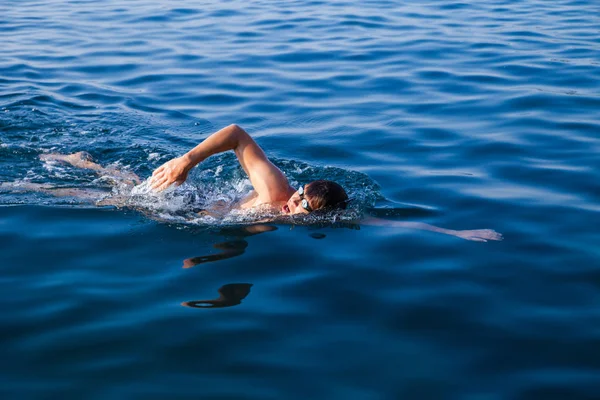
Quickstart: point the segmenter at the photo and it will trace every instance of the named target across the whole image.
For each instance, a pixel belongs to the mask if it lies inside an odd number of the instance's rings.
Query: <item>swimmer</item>
[[[240,164],[248,176],[254,190],[244,199],[234,206],[240,209],[249,209],[257,207],[266,207],[282,215],[308,214],[320,210],[345,209],[348,202],[348,197],[344,189],[337,183],[326,180],[317,180],[295,188],[290,185],[284,173],[271,162],[260,147],[244,129],[234,124],[214,133],[188,152],[165,163],[154,171],[149,181],[150,187],[156,191],[161,191],[174,184],[179,185],[185,182],[191,169],[212,155],[233,150]],[[368,217],[360,221],[360,224],[426,230],[446,234],[473,241],[502,240],[502,235],[490,229],[462,230],[452,230],[418,222],[389,220],[373,217]],[[93,170],[102,175],[110,176],[116,185],[132,186],[140,183],[140,179],[132,172],[103,167],[93,161],[88,153],[80,152],[69,155],[57,154],[44,154],[40,156],[41,160],[66,162],[76,167]],[[32,190],[60,196],[75,196],[89,198],[98,195],[75,189],[54,189],[41,184],[27,183],[0,184],[0,188],[15,191]],[[107,197],[95,204],[101,205],[124,205],[123,199]]]
[[[260,147],[245,130],[234,124],[217,131],[184,155],[170,160],[155,170],[150,181],[151,188],[158,191],[163,190],[173,184],[181,185],[186,179],[190,170],[212,155],[230,150],[234,151],[240,164],[251,181],[254,191],[237,206],[243,210],[260,206],[267,206],[283,214],[306,214],[321,209],[345,208],[348,197],[343,188],[335,182],[324,180],[315,181],[297,188],[292,188],[283,172],[270,161]]]
[[[296,188],[291,187],[283,172],[270,162],[264,152],[246,131],[237,125],[233,124],[216,132],[185,154],[167,162],[153,172],[150,182],[151,187],[155,190],[161,191],[173,184],[181,185],[186,179],[190,170],[212,155],[230,150],[234,151],[240,164],[248,176],[254,189],[252,193],[239,204],[239,208],[246,209],[261,206],[268,206],[286,215],[307,214],[322,209],[346,208],[348,197],[344,189],[337,183],[325,180],[318,180]],[[417,222],[393,221],[370,217],[361,221],[362,224],[420,229],[447,234],[474,241],[502,240],[502,236],[493,230],[485,229],[455,231]]]

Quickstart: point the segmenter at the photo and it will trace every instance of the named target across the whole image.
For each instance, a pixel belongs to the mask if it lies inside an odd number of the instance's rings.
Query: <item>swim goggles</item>
[[[307,199],[304,198],[305,191],[304,190],[304,186],[300,186],[298,190],[299,197],[301,198],[301,204],[303,208],[309,212],[312,212],[313,210],[310,206],[307,200]]]

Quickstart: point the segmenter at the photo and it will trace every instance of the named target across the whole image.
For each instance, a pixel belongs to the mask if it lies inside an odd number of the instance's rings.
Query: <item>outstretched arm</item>
[[[502,235],[490,229],[464,230],[457,231],[443,228],[419,222],[387,220],[373,217],[369,217],[362,221],[361,224],[367,225],[397,227],[431,231],[455,236],[466,240],[486,242],[489,240],[494,240],[498,241],[503,239]]]
[[[247,132],[238,126],[234,124],[217,131],[183,156],[170,160],[154,171],[150,183],[152,189],[163,190],[173,183],[181,184],[186,180],[189,172],[192,168],[212,155],[233,149],[241,165],[249,177],[254,188],[260,197],[267,201],[287,200],[286,196],[289,190],[289,185],[287,179],[279,169],[270,162],[263,151]]]

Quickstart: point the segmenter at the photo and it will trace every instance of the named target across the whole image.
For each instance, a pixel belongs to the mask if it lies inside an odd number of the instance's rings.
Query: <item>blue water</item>
[[[594,0],[455,1],[347,1],[222,2],[3,0],[0,4],[0,182],[110,191],[108,182],[92,173],[38,160],[41,153],[87,151],[100,163],[131,170],[145,178],[164,161],[181,154],[219,128],[236,122],[247,130],[295,183],[322,177],[342,181],[351,191],[360,212],[375,207],[374,213],[390,219],[420,221],[452,229],[490,228],[504,234],[503,242],[478,243],[430,232],[342,223],[310,225],[262,224],[257,235],[244,224],[189,223],[176,217],[185,205],[147,199],[124,208],[100,207],[77,198],[57,198],[39,193],[0,191],[0,373],[2,398],[285,399],[600,399],[600,183],[600,6]],[[230,199],[248,188],[232,155],[221,155],[195,169],[189,186],[211,200]]]

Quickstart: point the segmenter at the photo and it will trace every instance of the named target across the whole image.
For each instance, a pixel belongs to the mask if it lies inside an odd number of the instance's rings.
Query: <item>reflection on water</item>
[[[249,294],[252,284],[246,283],[233,283],[231,284],[227,284],[218,289],[219,297],[212,300],[200,300],[183,302],[182,305],[187,307],[198,308],[221,308],[234,306],[240,304],[243,299]]]
[[[246,226],[225,228],[220,230],[219,235],[226,236],[233,236],[235,239],[222,242],[213,245],[213,248],[221,251],[220,253],[207,255],[202,255],[188,258],[183,261],[183,268],[190,268],[203,263],[216,261],[235,257],[243,254],[249,243],[242,238],[276,230],[278,230],[276,226],[261,224]]]
[[[224,228],[220,230],[218,234],[224,236],[233,237],[233,239],[217,243],[212,246],[221,252],[215,254],[201,255],[183,260],[183,268],[191,268],[200,264],[233,258],[244,254],[249,243],[243,238],[277,230],[276,226],[264,224],[258,224],[256,225]],[[195,308],[220,308],[229,307],[241,304],[241,301],[249,294],[252,284],[246,283],[233,283],[224,285],[218,290],[220,295],[217,299],[209,300],[204,300],[186,301],[181,303],[183,306]],[[332,226],[354,229],[361,229],[357,224],[340,223],[336,223]],[[325,235],[321,233],[311,233],[311,237],[319,239],[325,238]]]
[[[219,235],[233,237],[234,239],[214,244],[213,248],[221,251],[216,254],[202,255],[189,258],[183,261],[183,268],[190,268],[203,263],[218,261],[243,255],[249,243],[242,238],[273,231],[278,229],[276,226],[261,224],[256,225],[224,228],[219,231]],[[218,291],[220,295],[217,299],[209,300],[205,300],[187,301],[182,303],[183,306],[195,308],[221,308],[239,305],[244,298],[249,294],[252,284],[246,283],[234,283],[223,285]]]
[[[218,243],[213,246],[216,249],[222,250],[222,252],[220,253],[208,255],[198,256],[186,259],[183,262],[183,268],[190,268],[203,263],[216,261],[235,257],[243,254],[248,244],[246,240],[232,240],[234,241],[229,241]]]

